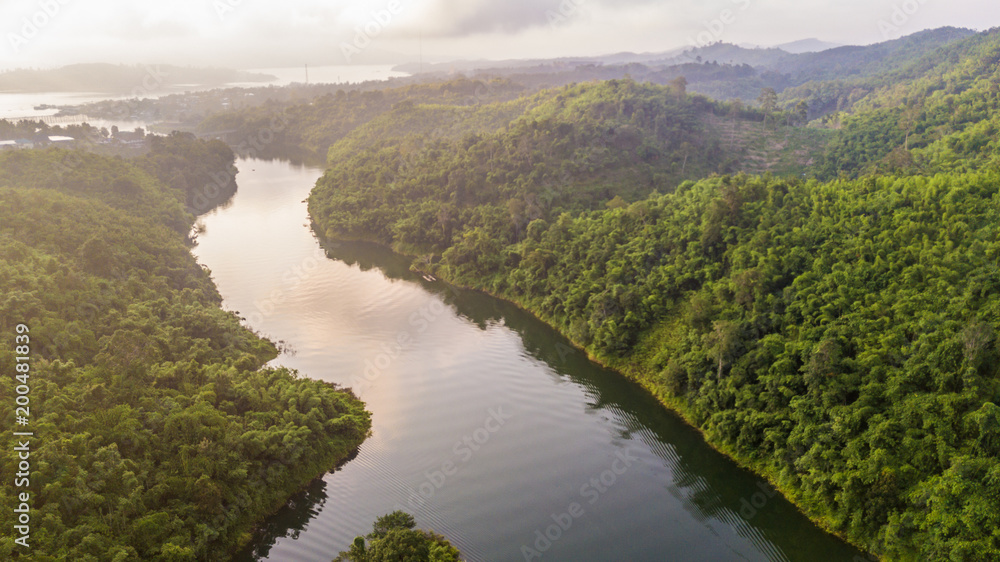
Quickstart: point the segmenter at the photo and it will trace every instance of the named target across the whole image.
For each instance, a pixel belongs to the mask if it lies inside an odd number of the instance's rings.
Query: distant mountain
[[[814,38],[809,38],[779,45],[776,47],[791,54],[800,54],[805,53],[820,52],[843,46],[842,44],[835,43],[824,41]]]
[[[899,39],[865,46],[843,46],[816,52],[793,53],[777,47],[765,48],[749,48],[722,42],[687,50],[672,59],[661,61],[666,65],[678,65],[692,62],[740,65],[744,64],[789,75],[792,83],[800,84],[810,80],[827,80],[871,76],[902,66],[940,47],[974,35],[976,31],[951,27],[923,31]],[[805,40],[796,43],[807,43],[816,40]]]
[[[270,75],[220,68],[199,68],[164,65],[75,64],[55,69],[21,69],[0,73],[0,92],[10,93],[59,92],[93,92],[98,93],[142,95],[166,91],[178,86],[219,86],[239,82],[268,82],[278,79]]]
[[[738,66],[746,64],[755,67],[762,67],[771,68],[790,55],[788,52],[773,47],[769,48],[759,47],[748,48],[729,43],[719,42],[705,46],[689,48],[672,57],[656,61],[663,66],[673,66],[695,62],[700,63],[709,63],[730,64]]]
[[[869,77],[906,66],[923,56],[939,48],[976,35],[975,30],[960,28],[944,27],[937,29],[923,31],[894,40],[863,46],[844,46],[820,52],[791,55],[777,62],[769,68],[791,75],[795,82],[802,83],[811,80],[831,80]]]
[[[652,53],[641,53],[623,52],[605,55],[585,57],[566,57],[550,59],[457,60],[422,64],[411,62],[395,66],[393,70],[411,73],[452,73],[461,72],[465,73],[496,70],[509,70],[549,72],[553,69],[562,70],[576,66],[601,65],[656,64],[680,55],[688,48],[679,48],[674,50]]]

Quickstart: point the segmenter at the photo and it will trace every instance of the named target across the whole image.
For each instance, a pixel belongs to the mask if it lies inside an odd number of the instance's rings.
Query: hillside
[[[891,559],[981,560],[1000,555],[999,468],[995,455],[1000,425],[996,335],[1000,320],[996,266],[999,253],[995,199],[1000,178],[994,173],[906,179],[885,178],[823,184],[731,177],[684,185],[676,194],[655,197],[620,209],[537,219],[517,243],[485,248],[503,235],[478,228],[458,234],[433,271],[438,275],[509,298],[541,316],[604,361],[631,375],[705,431],[709,441],[767,475],[805,510],[857,544]]]
[[[502,233],[501,240],[517,240],[532,219],[620,204],[644,198],[650,193],[670,191],[683,180],[747,169],[801,174],[826,139],[820,134],[811,136],[783,127],[764,126],[756,112],[683,94],[680,89],[621,80],[563,88],[542,93],[526,112],[500,127],[493,117],[509,104],[472,109],[407,105],[381,116],[331,148],[328,169],[311,198],[311,212],[321,229],[333,236],[355,237],[403,244],[410,248],[447,248],[453,233],[475,224]]]
[[[261,368],[278,353],[274,346],[241,326],[237,316],[220,308],[221,300],[207,272],[197,265],[184,240],[195,218],[186,211],[184,186],[167,186],[159,177],[191,177],[207,183],[212,173],[232,178],[233,153],[224,146],[180,136],[167,139],[147,157],[131,161],[59,150],[0,152],[0,331],[18,340],[30,357],[30,370],[15,367],[15,345],[0,349],[3,396],[15,397],[15,385],[29,386],[30,459],[31,528],[29,556],[22,556],[9,531],[0,538],[0,558],[7,560],[221,560],[250,539],[254,526],[284,503],[291,494],[350,454],[365,437],[371,424],[362,404],[351,394],[283,369]],[[4,526],[11,530],[21,488],[0,487]],[[19,462],[11,432],[2,437],[4,473],[15,474]],[[14,428],[14,408],[3,410],[3,423]]]
[[[428,194],[395,199],[392,187],[375,180],[376,190],[385,195],[378,209],[397,248],[436,234],[437,251],[416,261],[416,266],[463,285],[482,289],[522,304],[598,357],[632,376],[706,432],[709,441],[768,476],[811,515],[858,544],[892,559],[979,559],[1000,554],[999,469],[995,456],[1000,422],[996,335],[1000,322],[996,265],[1000,252],[996,199],[1000,175],[983,173],[925,178],[881,178],[823,184],[737,176],[685,184],[674,194],[577,215],[549,212],[511,204],[502,216],[490,205],[478,205],[466,224],[430,213],[424,226],[412,209],[441,209]],[[309,200],[313,216],[332,236],[354,210],[335,205],[336,166]]]
[[[461,78],[444,82],[368,91],[339,91],[335,94],[329,93],[306,103],[301,101],[269,102],[261,106],[211,115],[197,126],[197,132],[223,138],[242,155],[269,157],[295,156],[316,159],[324,158],[330,146],[373,119],[390,111],[398,104],[440,104],[458,106],[473,106],[495,102],[519,100],[522,105],[511,105],[510,110],[516,112],[532,102],[532,98],[523,96],[524,86],[505,80],[480,81]]]
[[[998,186],[994,123],[997,113],[997,33],[990,31],[934,50],[907,66],[876,77],[893,83],[861,97],[839,131],[792,127],[769,131],[741,106],[681,95],[679,89],[623,80],[567,87],[493,133],[428,137],[410,127],[424,108],[416,106],[378,118],[332,147],[327,171],[310,197],[309,207],[318,232],[324,236],[373,239],[415,256],[414,268],[514,301],[553,325],[594,356],[638,381],[704,431],[709,442],[762,473],[813,517],[854,543],[892,560],[986,560],[1000,557],[1000,467],[995,456],[1000,443],[1000,346]],[[835,134],[823,161],[786,169],[819,175],[863,176],[827,182],[729,173],[779,168],[788,151],[829,140]],[[912,159],[908,165],[884,166],[878,151],[897,149],[897,141]],[[909,106],[905,128],[898,120]]]
[[[830,178],[844,172],[852,175],[873,171],[898,171],[912,173],[933,173],[939,171],[972,170],[997,164],[997,132],[1000,128],[1000,85],[1000,29],[995,29],[934,51],[907,67],[889,74],[880,80],[885,84],[854,100],[852,114],[840,117],[842,125],[826,154],[820,173]]]

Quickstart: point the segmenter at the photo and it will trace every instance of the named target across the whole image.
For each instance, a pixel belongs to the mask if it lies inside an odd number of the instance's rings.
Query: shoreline
[[[706,445],[732,461],[742,469],[746,470],[763,479],[799,512],[824,532],[860,550],[871,557],[871,561],[880,561],[884,559],[870,552],[867,547],[854,543],[843,535],[832,530],[827,516],[817,517],[810,514],[803,505],[801,496],[797,491],[778,485],[772,472],[722,446],[709,438],[706,431],[693,422],[691,414],[678,398],[662,394],[646,380],[651,374],[645,365],[625,357],[618,360],[612,360],[596,355],[586,347],[582,346],[551,321],[515,299],[480,288],[464,285],[455,281],[437,267],[427,271],[411,267],[411,272],[419,275],[432,274],[438,281],[460,290],[477,292],[510,304],[541,322],[567,340],[573,348],[583,353],[588,360],[638,385],[668,411],[678,416],[684,423],[697,431]],[[319,224],[309,215],[314,235],[323,243],[353,242],[378,245],[400,256],[412,259],[419,257],[402,251],[398,245],[388,244],[372,236],[353,236],[331,237],[320,231]]]
[[[269,506],[254,514],[248,514],[241,518],[242,522],[235,524],[230,534],[233,538],[231,546],[223,549],[227,554],[227,560],[233,560],[252,549],[255,542],[261,539],[270,520],[289,504],[294,497],[304,492],[315,482],[336,471],[357,456],[362,446],[372,434],[370,419],[372,414],[367,408],[367,404],[362,400],[349,388],[336,386],[303,373],[303,377],[329,386],[336,392],[343,394],[362,409],[368,416],[369,422],[364,434],[358,438],[339,436],[336,440],[328,442],[331,446],[326,453],[317,458],[308,459],[299,465],[298,470],[303,476],[295,475],[275,492]],[[261,363],[257,371],[271,369],[266,365],[280,355],[276,345],[268,338],[260,334],[255,327],[243,322],[239,323],[257,338],[276,347],[274,356]],[[238,193],[238,187],[222,201],[216,203],[207,212],[196,215],[190,228],[195,229],[198,219],[205,214],[216,210],[226,203],[231,201]],[[225,302],[214,279],[209,274],[209,280],[219,297],[216,307],[224,311]],[[194,255],[190,237],[184,241],[189,255],[194,262],[200,264],[198,257]],[[232,179],[236,187],[236,174]]]

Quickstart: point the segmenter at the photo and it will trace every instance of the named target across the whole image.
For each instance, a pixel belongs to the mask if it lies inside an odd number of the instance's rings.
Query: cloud
[[[403,8],[373,39],[358,63],[410,62],[423,53],[424,59],[499,58],[539,58],[632,51],[664,51],[689,44],[688,37],[713,27],[726,9],[735,13],[736,21],[726,25],[720,40],[768,45],[812,37],[844,43],[864,43],[882,40],[878,21],[892,17],[895,7],[905,0],[623,0],[283,0],[279,3],[266,0],[102,0],[98,2],[59,0],[61,10],[26,43],[12,49],[12,35],[21,33],[25,18],[40,17],[40,0],[0,0],[0,69],[31,66],[49,67],[78,62],[172,63],[198,65],[224,65],[251,68],[286,65],[344,64],[340,45],[350,41],[393,1]],[[1000,24],[994,0],[956,0],[947,3],[927,2],[899,30],[903,34],[944,25],[986,27]]]
[[[484,0],[430,0],[424,9],[421,25],[425,34],[440,37],[462,37],[489,33],[514,34],[530,29],[547,26],[558,27],[584,19],[591,8],[608,7],[624,9],[643,4],[654,4],[653,0],[508,0],[504,1]]]

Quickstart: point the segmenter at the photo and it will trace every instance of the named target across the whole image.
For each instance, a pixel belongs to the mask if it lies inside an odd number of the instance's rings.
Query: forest
[[[461,554],[446,538],[434,532],[415,529],[416,524],[413,516],[401,511],[396,511],[378,518],[372,525],[373,531],[367,535],[356,537],[347,551],[340,552],[333,562],[394,562],[403,560],[417,562],[459,562]]]
[[[551,89],[509,122],[486,130],[500,105],[446,110],[438,104],[408,104],[347,134],[329,150],[328,169],[308,200],[316,231],[328,238],[374,240],[413,256],[413,268],[514,301],[554,326],[596,358],[631,377],[702,430],[710,443],[767,477],[813,519],[869,551],[893,560],[986,560],[1000,557],[1000,371],[1000,274],[1000,174],[995,157],[1000,30],[956,40],[879,74],[837,120],[829,136],[819,137],[821,157],[788,173],[744,174],[748,161],[725,149],[725,136],[713,136],[709,125],[723,119],[756,121],[759,128],[777,130],[796,119],[773,91],[752,108],[687,94],[682,80],[668,87],[622,79]],[[437,116],[450,113],[453,120],[482,124],[459,137]]]
[[[251,539],[254,528],[299,489],[353,453],[371,428],[369,414],[352,392],[281,369],[263,367],[278,354],[274,345],[243,327],[235,313],[224,311],[208,272],[199,266],[189,250],[194,194],[207,183],[222,191],[234,181],[234,154],[223,143],[178,134],[157,141],[147,155],[130,159],[57,149],[0,152],[0,331],[13,335],[18,324],[30,330],[20,342],[30,348],[30,420],[37,439],[32,441],[32,523],[28,559],[6,531],[0,539],[0,558],[43,561],[164,560],[222,560]],[[13,485],[0,488],[4,525],[10,530],[17,502]],[[2,437],[4,474],[18,471],[12,434]],[[14,344],[0,348],[0,362],[5,372],[14,372]],[[17,378],[3,377],[2,395],[14,397]],[[14,428],[14,408],[3,409],[4,424]]]
[[[220,93],[197,108],[187,96],[168,97],[172,115],[198,116],[197,133],[226,139],[206,141],[184,133],[148,137],[142,150],[125,158],[107,152],[57,149],[0,151],[0,330],[12,334],[22,324],[31,350],[32,424],[45,437],[32,452],[34,501],[32,560],[211,560],[228,558],[294,492],[351,455],[370,432],[371,418],[353,392],[267,365],[278,350],[224,309],[210,276],[190,255],[193,220],[235,194],[235,155],[326,160],[326,171],[307,200],[314,230],[322,239],[375,241],[412,257],[412,269],[512,301],[559,330],[593,358],[634,380],[704,433],[707,442],[762,475],[820,525],[885,560],[1000,560],[1000,167],[1000,32],[943,28],[884,43],[800,55],[717,43],[688,51],[675,61],[580,65],[557,72],[546,66],[365,87],[297,86],[225,111],[205,111],[231,94]],[[458,560],[449,542],[398,511],[381,518],[337,560]],[[19,137],[70,130],[0,121],[0,133]],[[17,503],[13,487],[0,490],[6,526]],[[13,536],[0,536],[0,559],[17,557]],[[16,348],[0,348],[0,367],[13,372]],[[143,112],[165,111],[169,102],[141,101]],[[16,378],[3,380],[3,396],[15,396]],[[4,471],[16,472],[16,456],[4,453]],[[4,410],[4,422],[13,428],[15,412]]]

